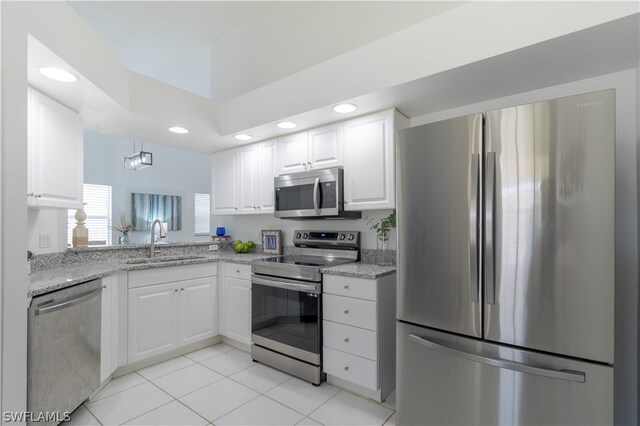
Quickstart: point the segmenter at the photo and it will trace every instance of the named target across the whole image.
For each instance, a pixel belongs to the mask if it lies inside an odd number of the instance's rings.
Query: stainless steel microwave
[[[361,217],[361,212],[349,211],[344,211],[344,170],[340,168],[330,168],[326,169],[319,169],[279,176],[274,179],[275,207],[275,217],[290,219],[356,219]]]

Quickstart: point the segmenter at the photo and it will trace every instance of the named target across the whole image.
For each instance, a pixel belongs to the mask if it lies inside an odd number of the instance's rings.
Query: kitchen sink
[[[150,264],[172,262],[186,260],[190,260],[205,259],[207,256],[163,256],[152,258],[149,257],[145,258],[139,258],[124,260],[123,263],[128,264]]]

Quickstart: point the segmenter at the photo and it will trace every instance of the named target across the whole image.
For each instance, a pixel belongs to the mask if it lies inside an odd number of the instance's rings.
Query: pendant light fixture
[[[128,170],[136,170],[148,167],[152,165],[152,153],[144,151],[142,142],[141,145],[140,151],[136,152],[136,144],[134,139],[133,142],[133,155],[128,157],[124,157],[124,168]]]

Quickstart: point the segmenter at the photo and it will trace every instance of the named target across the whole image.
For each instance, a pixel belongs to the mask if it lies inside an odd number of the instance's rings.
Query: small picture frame
[[[281,230],[261,230],[261,238],[263,249],[263,253],[267,254],[271,254],[282,255],[282,245]]]

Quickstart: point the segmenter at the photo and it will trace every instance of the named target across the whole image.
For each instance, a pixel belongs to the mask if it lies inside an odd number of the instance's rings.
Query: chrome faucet
[[[151,243],[150,248],[150,258],[155,258],[155,236],[154,229],[155,231],[155,226],[157,223],[160,227],[160,238],[165,238],[166,236],[166,231],[163,226],[161,220],[157,219],[152,223],[151,228],[151,234],[150,239]]]

